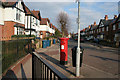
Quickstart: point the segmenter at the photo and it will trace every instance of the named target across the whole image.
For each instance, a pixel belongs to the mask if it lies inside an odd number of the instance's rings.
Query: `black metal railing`
[[[48,80],[64,80],[62,79],[66,80],[70,80],[60,72],[47,62],[40,57],[36,52],[33,52],[32,55],[32,68],[33,66],[32,70],[33,68],[32,72],[33,74],[32,78],[35,79]]]

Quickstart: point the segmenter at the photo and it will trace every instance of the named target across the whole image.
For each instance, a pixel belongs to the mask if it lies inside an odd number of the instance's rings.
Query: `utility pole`
[[[78,0],[78,45],[77,49],[76,62],[76,77],[79,77],[80,73],[80,68],[79,70],[80,66],[80,52],[81,54],[80,49],[80,0]]]

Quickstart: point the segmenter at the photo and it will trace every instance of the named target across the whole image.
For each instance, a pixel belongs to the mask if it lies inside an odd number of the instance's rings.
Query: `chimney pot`
[[[94,22],[94,27],[96,24],[96,22]]]
[[[105,15],[105,20],[108,20],[108,15]]]
[[[117,15],[114,15],[114,19],[118,18],[117,17]]]

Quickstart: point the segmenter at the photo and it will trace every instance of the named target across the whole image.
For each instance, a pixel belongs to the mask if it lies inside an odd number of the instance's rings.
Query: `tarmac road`
[[[86,42],[82,43],[81,44],[81,45],[84,49],[83,64],[84,64],[91,67],[91,68],[95,68],[96,69],[104,72],[110,74],[117,76],[119,76],[120,72],[119,70],[118,72],[118,63],[120,63],[120,60],[118,59],[119,55],[118,53],[118,49],[114,49],[109,47],[110,48],[106,47],[108,48],[101,46],[99,48],[97,44],[94,45],[90,43]],[[72,47],[77,46],[77,41],[75,41],[71,39],[69,41],[69,49],[74,48]],[[69,56],[71,56],[70,49],[69,51]]]

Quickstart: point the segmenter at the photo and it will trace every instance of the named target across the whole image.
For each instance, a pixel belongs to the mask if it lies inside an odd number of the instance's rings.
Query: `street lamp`
[[[80,73],[79,74],[80,62],[80,53],[81,55],[80,48],[80,0],[77,0],[78,4],[78,22],[77,20],[78,26],[78,44],[76,57],[76,77],[79,77]]]

